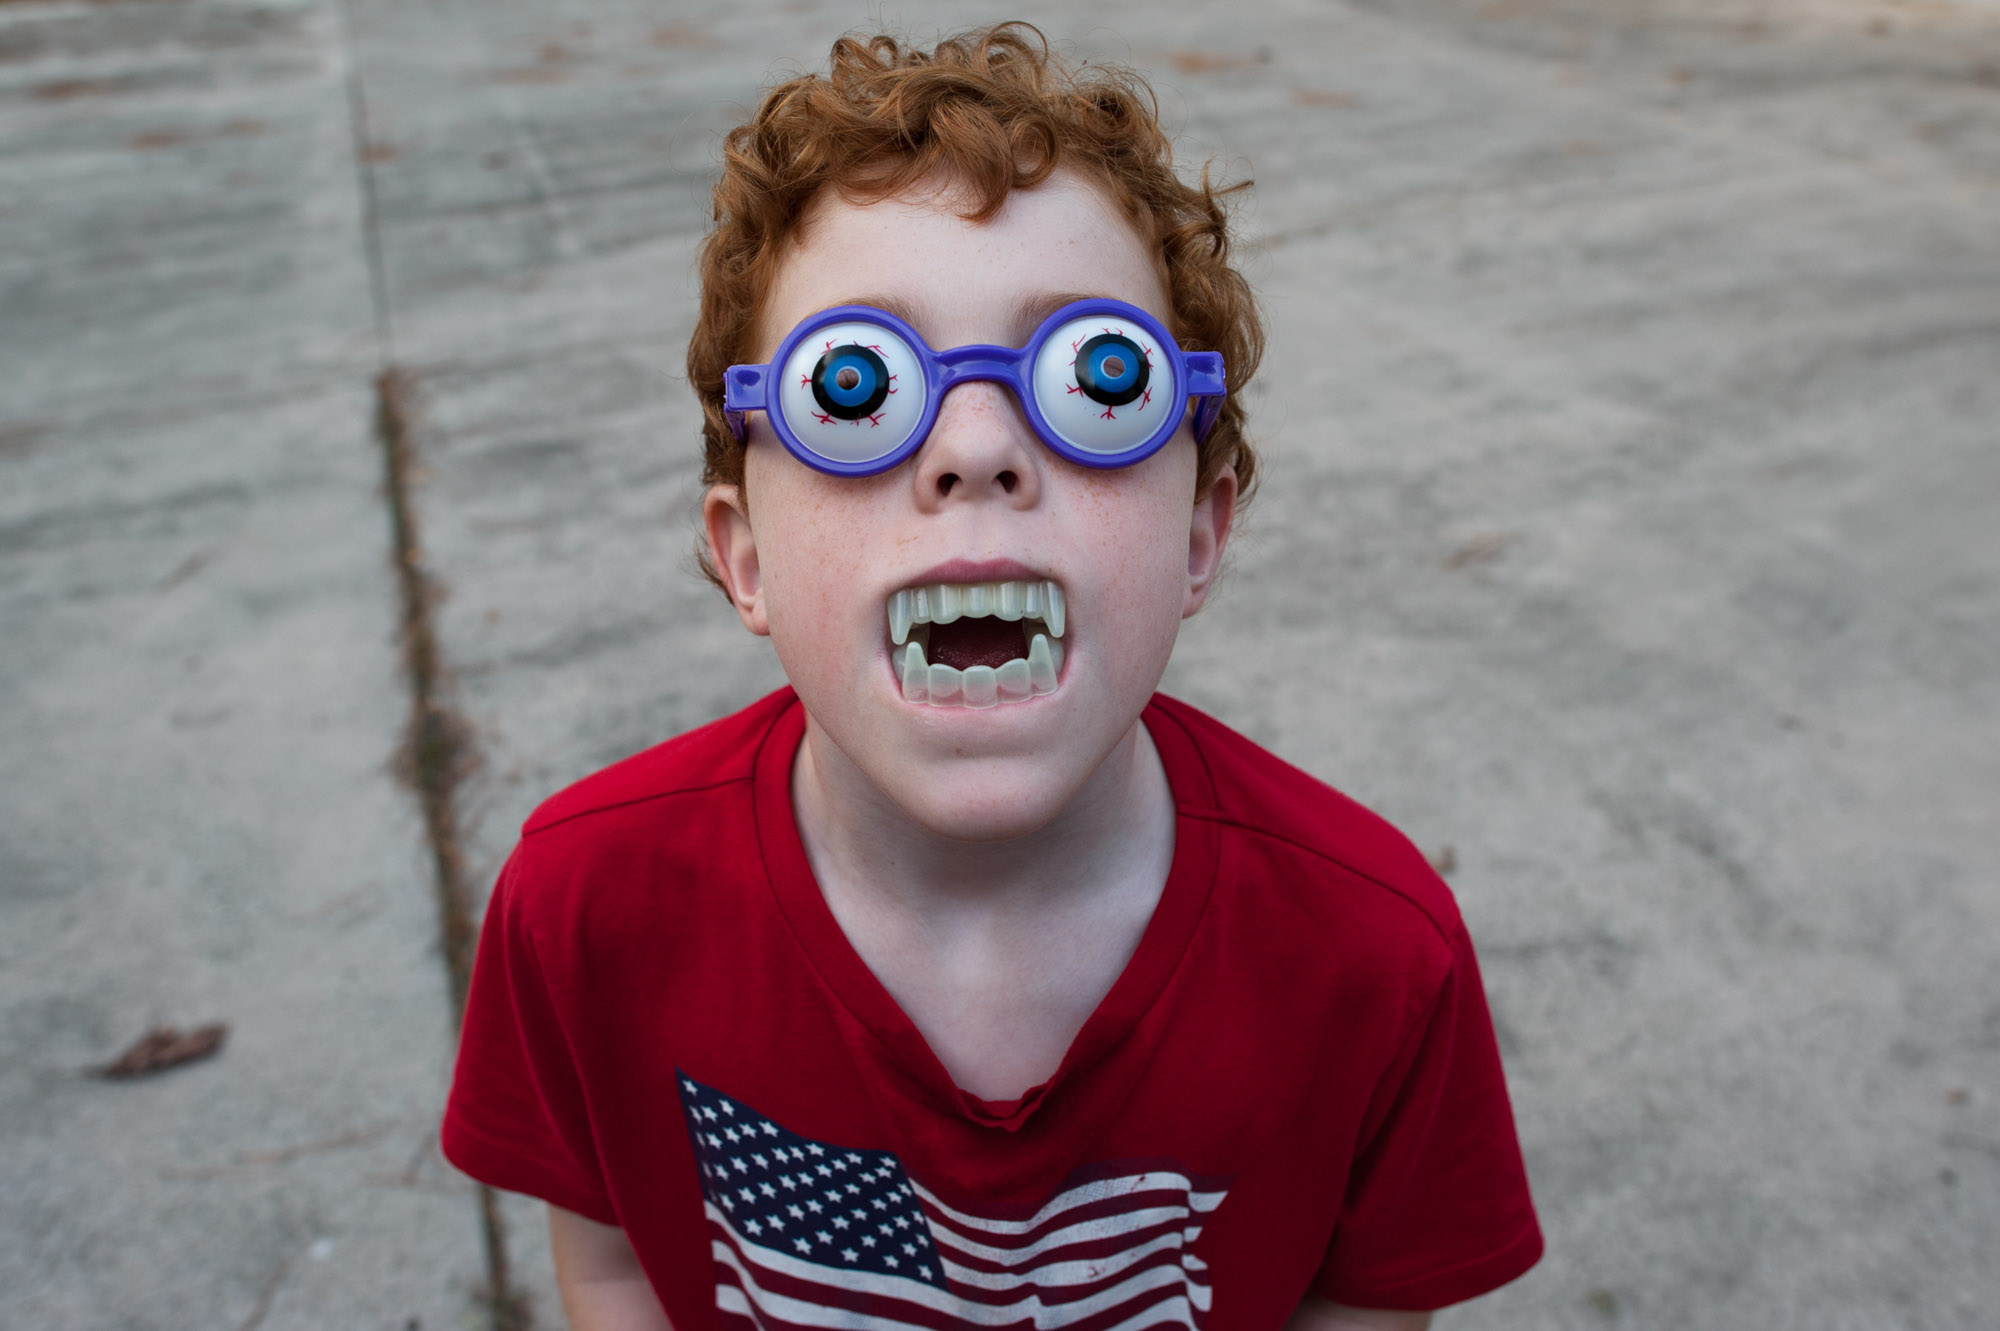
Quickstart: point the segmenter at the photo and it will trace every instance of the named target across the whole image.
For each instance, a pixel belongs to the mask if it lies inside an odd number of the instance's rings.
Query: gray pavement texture
[[[1550,1254],[1515,1286],[1439,1319],[1445,1328],[1991,1328],[2000,1322],[2000,348],[2000,5],[1968,0],[1354,0],[1017,6],[357,0],[0,3],[0,1327],[444,1328],[500,1325],[495,1282],[559,1325],[537,1207],[507,1201],[491,1244],[479,1193],[435,1154],[454,1031],[435,839],[453,838],[473,910],[535,801],[605,762],[739,706],[780,681],[773,658],[691,574],[697,419],[679,371],[716,141],[779,66],[816,67],[838,32],[883,21],[920,34],[1027,16],[1075,52],[1147,70],[1187,157],[1256,178],[1242,253],[1268,310],[1273,348],[1252,398],[1268,473],[1219,601],[1187,628],[1167,686],[1389,815],[1443,861],[1479,942]],[[399,372],[407,502],[439,676],[413,699],[376,381]],[[150,1024],[232,1023],[219,1057],[136,1083],[89,1075]],[[400,755],[409,716],[448,706],[468,728],[441,823],[426,820]]]

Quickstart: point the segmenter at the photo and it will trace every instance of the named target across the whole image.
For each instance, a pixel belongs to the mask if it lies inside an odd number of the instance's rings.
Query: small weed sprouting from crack
[[[489,1315],[492,1331],[533,1331],[532,1297],[525,1291],[509,1290],[497,1295],[490,1290],[481,1290],[477,1297]]]

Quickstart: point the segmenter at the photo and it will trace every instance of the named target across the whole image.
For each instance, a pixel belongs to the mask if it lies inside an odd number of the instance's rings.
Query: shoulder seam
[[[753,780],[753,773],[746,773],[699,785],[674,787],[624,799],[595,804],[539,823],[532,816],[523,825],[521,834],[524,839],[580,818],[678,795],[699,793]]]
[[[1201,819],[1274,840],[1337,865],[1346,871],[1404,900],[1429,923],[1447,948],[1454,948],[1457,935],[1465,930],[1462,917],[1449,930],[1429,908],[1402,888],[1363,870],[1341,857],[1323,849],[1270,829],[1245,823],[1223,812],[1184,808],[1180,811],[1187,816]]]
[[[1200,764],[1206,787],[1206,793],[1212,801],[1218,788],[1213,767],[1206,748],[1183,716],[1177,714],[1177,709],[1186,706],[1173,699],[1167,699],[1173,706],[1161,706],[1160,713],[1177,728]],[[1207,816],[1197,812],[1194,816]],[[1163,699],[1167,695],[1155,695]]]

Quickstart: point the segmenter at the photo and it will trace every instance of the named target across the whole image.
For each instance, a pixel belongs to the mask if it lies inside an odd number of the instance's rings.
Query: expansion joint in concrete
[[[365,91],[352,43],[352,27],[342,6],[353,155],[380,365],[375,382],[375,434],[382,451],[394,562],[400,595],[400,634],[411,705],[397,768],[419,802],[431,855],[441,953],[445,962],[454,1028],[462,1023],[477,933],[457,818],[457,785],[478,761],[469,726],[450,706],[432,614],[436,586],[424,567],[410,480],[414,464],[410,379],[397,365],[387,278],[383,259]],[[488,1185],[477,1184],[476,1193],[486,1272],[482,1301],[491,1331],[530,1331],[532,1320],[527,1301],[511,1280],[506,1233],[497,1195]]]
[[[397,766],[422,810],[438,907],[438,939],[450,990],[454,1028],[463,1018],[472,978],[472,950],[479,936],[472,920],[472,899],[458,827],[458,784],[478,760],[469,727],[446,700],[446,680],[431,615],[437,589],[424,568],[409,477],[413,467],[410,381],[401,369],[389,368],[376,376],[376,437],[380,441],[398,589],[402,595],[402,660],[410,688],[410,711]],[[508,1255],[498,1196],[482,1182],[478,1187],[480,1229],[486,1250],[486,1303],[493,1331],[529,1331],[528,1307],[508,1277]]]
[[[409,480],[414,469],[410,382],[406,372],[390,366],[376,378],[376,433],[383,452],[394,561],[400,593],[402,651],[412,704],[398,761],[399,772],[419,803],[431,855],[441,951],[446,968],[455,1027],[463,1018],[477,936],[457,817],[457,786],[478,762],[468,724],[451,708],[432,615],[436,586],[424,567]],[[524,1299],[511,1283],[504,1225],[494,1190],[480,1183],[477,1194],[487,1269],[486,1305],[492,1331],[529,1331],[531,1317]]]

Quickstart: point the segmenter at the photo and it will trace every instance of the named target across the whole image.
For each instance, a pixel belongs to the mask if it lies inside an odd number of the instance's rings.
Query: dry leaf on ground
[[[227,1023],[212,1023],[184,1033],[179,1028],[171,1026],[155,1027],[130,1046],[117,1059],[97,1070],[105,1078],[126,1078],[147,1075],[212,1056],[223,1044],[229,1029]]]

